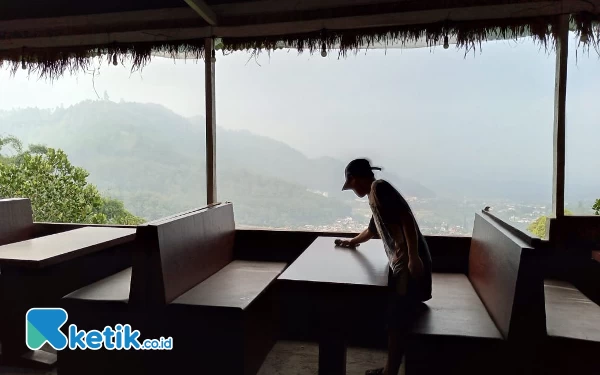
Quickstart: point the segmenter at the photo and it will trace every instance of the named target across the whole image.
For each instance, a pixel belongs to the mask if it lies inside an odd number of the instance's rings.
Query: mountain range
[[[205,134],[203,117],[185,118],[160,105],[100,100],[82,102],[67,108],[45,109],[30,108],[0,112],[3,136],[14,135],[26,144],[40,143],[50,147],[64,149],[73,164],[83,167],[91,173],[88,180],[109,196],[121,199],[132,213],[150,220],[205,204]],[[297,150],[282,142],[246,131],[234,131],[218,127],[217,132],[217,187],[219,200],[233,201],[237,222],[242,225],[280,227],[299,227],[305,224],[326,225],[345,217],[354,217],[358,220],[364,220],[364,215],[357,215],[353,209],[354,198],[351,193],[341,191],[345,162],[331,157],[309,158]],[[433,198],[434,192],[415,181],[387,173],[384,177],[394,184],[406,197]]]

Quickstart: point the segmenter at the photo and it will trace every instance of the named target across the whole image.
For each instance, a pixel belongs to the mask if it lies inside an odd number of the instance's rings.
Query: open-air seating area
[[[55,366],[58,374],[131,374],[200,373],[257,374],[277,340],[300,340],[319,343],[318,369],[321,374],[346,374],[346,346],[385,348],[382,320],[388,264],[380,241],[376,239],[355,250],[336,248],[330,234],[235,230],[234,204],[217,204],[176,215],[133,228],[72,227],[32,222],[30,200],[3,200],[0,257],[2,291],[2,363],[20,365],[41,360],[53,366],[52,353],[28,351],[24,344],[24,314],[31,307],[63,307],[68,313],[68,322],[62,328],[66,334],[69,323],[87,331],[125,323],[142,332],[143,338],[173,337],[173,351],[59,350]],[[430,238],[434,269],[433,298],[424,305],[406,353],[405,373],[561,373],[572,368],[590,374],[599,369],[600,313],[597,293],[588,297],[572,284],[598,277],[600,264],[591,258],[570,259],[569,265],[580,261],[579,274],[570,280],[548,245],[506,228],[493,216],[485,211],[476,214],[472,238]]]
[[[487,41],[519,41],[525,37],[556,58],[553,86],[553,122],[544,117],[552,131],[552,210],[535,211],[549,216],[545,239],[533,238],[498,218],[486,208],[468,218],[475,224],[470,237],[426,236],[433,264],[433,298],[422,304],[405,352],[403,371],[407,374],[600,374],[600,216],[567,216],[565,188],[568,59],[580,51],[569,51],[570,44],[600,55],[600,0],[404,0],[302,1],[280,0],[166,0],[44,1],[0,1],[0,65],[13,72],[24,70],[33,77],[56,79],[67,72],[91,74],[92,85],[99,72],[93,61],[139,70],[155,56],[203,59],[204,86],[191,95],[168,87],[164,95],[178,95],[202,108],[205,125],[190,142],[196,156],[203,149],[205,166],[181,166],[176,174],[205,171],[206,177],[175,190],[187,204],[191,196],[209,205],[136,226],[94,225],[34,222],[29,198],[0,199],[0,375],[33,369],[54,375],[133,375],[192,374],[259,375],[312,373],[339,375],[358,372],[357,361],[372,366],[372,351],[386,350],[385,313],[389,264],[381,240],[374,239],[353,250],[334,246],[335,237],[353,238],[357,233],[238,229],[234,211],[245,202],[220,202],[217,196],[216,54],[243,51],[251,58],[283,48],[337,58],[368,48],[450,48],[450,43],[470,54]],[[401,147],[370,114],[380,111],[379,95],[419,96],[418,111],[428,113],[449,133],[435,134],[434,147],[444,150],[448,158],[431,164],[456,180],[464,178],[447,171],[461,162],[452,161],[457,137],[473,138],[473,159],[488,151],[480,139],[489,135],[454,129],[444,118],[456,115],[458,123],[481,121],[462,114],[488,100],[505,112],[538,110],[528,101],[552,102],[526,93],[523,107],[515,109],[468,87],[452,87],[447,97],[460,90],[469,91],[469,100],[450,102],[456,113],[445,113],[426,92],[437,91],[434,85],[420,92],[405,89],[399,81],[389,93],[371,86],[370,71],[357,71],[344,77],[360,98],[360,116],[351,111],[333,120],[301,99],[313,92],[298,92],[290,108],[261,98],[245,107],[234,101],[231,108],[240,113],[219,125],[236,127],[236,121],[272,111],[275,106],[291,118],[295,111],[313,112],[339,126],[315,135],[307,126],[303,144],[321,136],[321,141],[345,143],[346,118],[357,117],[356,134],[386,139],[381,147]],[[32,348],[29,341],[49,341],[26,317],[31,308],[65,309],[69,317],[60,329],[70,337],[70,325],[87,332],[128,325],[145,339],[171,339],[168,350],[97,350]],[[403,140],[420,149],[428,140],[427,132],[411,115],[402,120],[402,96],[396,96],[389,117],[390,127],[402,121],[416,122]],[[596,127],[597,101],[585,89],[574,112],[585,112]],[[422,70],[413,71],[397,65],[418,81],[421,77],[462,78],[448,68],[441,75],[419,60]],[[490,143],[502,144],[520,166],[521,150],[489,133]],[[503,91],[503,77],[490,69],[498,85],[490,85],[498,96],[509,96],[521,87]],[[469,164],[459,166],[470,175],[464,184],[478,184],[478,170]],[[494,173],[510,168],[500,154],[496,165],[481,164]],[[275,85],[282,98],[296,87],[283,79]],[[523,168],[518,174],[533,180],[549,172]],[[140,189],[140,201],[153,206],[154,192]],[[251,90],[270,90],[265,82],[247,81]],[[531,120],[524,118],[509,124],[517,132]],[[157,136],[149,129],[131,126],[147,139]],[[89,155],[111,154],[110,144],[103,145]],[[321,93],[332,110],[343,112],[348,105],[341,100],[339,109]],[[126,144],[138,142],[117,134],[108,138]],[[522,61],[514,60],[506,74],[517,74]],[[529,142],[533,127],[514,135]],[[127,180],[127,172],[113,170],[101,163],[102,168]],[[296,360],[282,361],[286,352],[298,350]],[[315,190],[285,181],[302,193]],[[329,80],[320,87],[347,88]],[[345,155],[365,150],[357,148],[337,150]],[[23,184],[35,184],[14,179],[18,195]],[[98,112],[98,124],[113,120]],[[491,117],[499,134],[503,120]],[[537,201],[548,202],[541,192],[533,191]],[[537,80],[525,81],[522,87],[544,84]],[[310,83],[311,71],[296,74]],[[71,141],[86,151],[85,139]],[[282,164],[291,176],[299,168]],[[179,147],[175,138],[163,151]],[[227,77],[241,81],[246,73]],[[592,163],[586,174],[598,173]],[[306,210],[322,209],[315,203]],[[345,212],[358,211],[352,205]]]

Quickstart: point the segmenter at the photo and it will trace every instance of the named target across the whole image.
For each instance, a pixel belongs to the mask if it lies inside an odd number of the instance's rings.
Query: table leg
[[[342,336],[332,333],[332,334],[321,338],[319,344],[319,375],[346,375],[346,343]]]

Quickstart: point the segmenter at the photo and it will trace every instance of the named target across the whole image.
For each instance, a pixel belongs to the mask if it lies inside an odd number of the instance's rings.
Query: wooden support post
[[[206,182],[207,192],[207,204],[212,204],[217,202],[216,169],[216,116],[215,93],[215,57],[213,53],[214,41],[212,38],[205,38],[205,76],[206,128],[206,168],[207,178]]]
[[[556,42],[556,60],[555,83],[554,133],[553,152],[553,217],[561,219],[564,215],[564,196],[565,174],[565,146],[566,124],[566,98],[567,76],[568,48],[569,26],[569,15],[560,15],[559,30]]]

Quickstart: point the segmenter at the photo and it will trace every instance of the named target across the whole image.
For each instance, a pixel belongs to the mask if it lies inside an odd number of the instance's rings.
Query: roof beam
[[[244,24],[228,26],[199,26],[197,16],[188,8],[142,12],[88,16],[68,17],[56,19],[8,21],[0,22],[0,50],[12,50],[24,48],[43,48],[104,45],[119,42],[123,43],[171,41],[212,37],[256,37],[274,35],[297,34],[319,31],[323,29],[336,30],[435,23],[449,19],[453,21],[469,21],[558,15],[586,11],[597,13],[600,8],[600,0],[561,0],[553,1],[458,8],[408,12],[403,12],[287,22],[276,22],[261,24]]]
[[[304,0],[300,1],[294,0],[256,0],[237,3],[226,3],[213,5],[212,9],[219,14],[221,18],[234,17],[248,15],[256,15],[268,13],[297,12],[328,9],[364,6],[382,4],[398,3],[398,0]]]
[[[319,31],[324,29],[335,30],[341,30],[393,26],[428,24],[450,20],[458,22],[465,21],[523,18],[577,13],[583,11],[597,12],[600,7],[600,0],[559,0],[557,1],[545,1],[530,3],[470,7],[421,11],[389,13],[313,20],[232,26],[220,26],[212,28],[214,35],[220,37],[240,37],[297,34]]]
[[[210,27],[198,27],[196,28],[176,28],[130,31],[111,33],[98,33],[78,35],[65,35],[53,37],[48,37],[17,39],[0,40],[0,54],[2,50],[13,50],[25,48],[29,49],[42,48],[52,48],[86,46],[97,46],[108,45],[114,43],[135,43],[186,40],[200,39],[210,37]]]
[[[197,14],[191,9],[187,7],[172,8],[152,10],[75,16],[52,18],[26,19],[0,21],[0,39],[47,37],[67,35],[77,35],[101,33],[109,33],[150,29],[156,29],[172,27],[178,28],[204,26],[203,22],[199,20]]]
[[[205,20],[208,24],[213,26],[217,24],[217,16],[213,10],[202,0],[184,0],[193,10]]]

